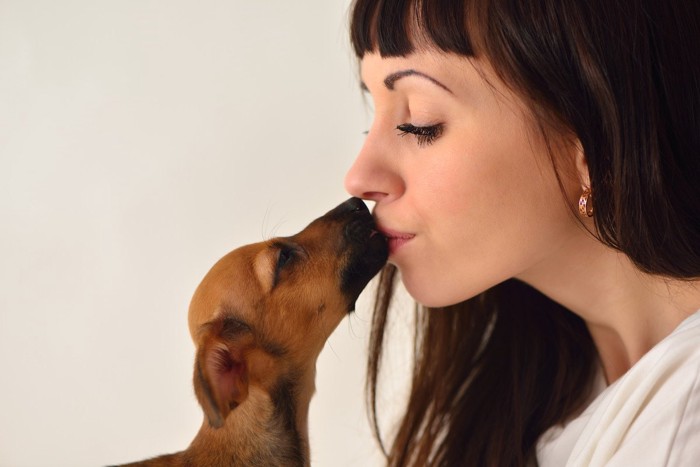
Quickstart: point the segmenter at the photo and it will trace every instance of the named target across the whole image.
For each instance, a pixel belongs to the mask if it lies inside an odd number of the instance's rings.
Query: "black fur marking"
[[[297,375],[292,374],[281,378],[272,392],[271,397],[273,402],[275,414],[273,418],[282,424],[284,431],[289,434],[290,447],[280,458],[285,460],[284,466],[304,466],[306,461],[302,447],[302,438],[296,425],[296,401],[297,389],[295,383],[298,379]]]

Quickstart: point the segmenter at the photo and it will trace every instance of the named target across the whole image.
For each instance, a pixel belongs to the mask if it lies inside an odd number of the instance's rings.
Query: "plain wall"
[[[347,38],[347,0],[186,1],[182,0],[0,0],[0,467],[45,466],[91,466],[130,461],[185,449],[203,419],[191,387],[193,348],[185,321],[189,300],[201,278],[218,258],[236,246],[294,232],[345,199],[343,178],[361,144],[372,113],[360,94],[355,62]],[[342,321],[319,359],[317,393],[310,412],[313,466],[364,466],[381,464],[365,413],[363,390],[370,301],[365,293],[355,314]],[[396,368],[391,379],[399,382],[405,373]]]

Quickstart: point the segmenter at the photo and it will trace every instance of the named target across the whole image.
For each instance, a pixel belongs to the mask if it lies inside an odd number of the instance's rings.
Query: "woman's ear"
[[[574,152],[575,168],[577,173],[578,179],[582,188],[590,188],[591,184],[587,161],[582,145],[579,139],[577,138],[574,143]]]

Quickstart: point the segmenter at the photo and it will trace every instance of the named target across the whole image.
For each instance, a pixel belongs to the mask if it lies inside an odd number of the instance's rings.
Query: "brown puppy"
[[[196,346],[194,377],[195,393],[205,415],[201,429],[185,451],[127,465],[134,466],[309,466],[309,453],[307,420],[310,401],[315,389],[315,363],[327,339],[346,314],[351,311],[360,292],[385,263],[388,254],[386,239],[377,233],[371,215],[361,200],[352,198],[312,223],[297,235],[245,246],[226,255],[213,266],[195,292],[189,311],[189,328]]]

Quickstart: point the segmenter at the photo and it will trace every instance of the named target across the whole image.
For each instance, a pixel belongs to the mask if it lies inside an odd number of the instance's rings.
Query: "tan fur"
[[[201,428],[186,451],[126,465],[131,466],[244,466],[309,466],[308,425],[308,409],[314,390],[316,360],[330,334],[352,308],[359,292],[386,260],[386,241],[375,234],[370,214],[359,200],[351,199],[315,221],[297,235],[244,246],[226,255],[214,265],[198,287],[191,302],[188,318],[190,332],[197,348],[194,375],[195,392],[205,415]],[[281,267],[280,255],[293,250],[292,258]],[[348,280],[346,271],[361,272],[361,277]]]

